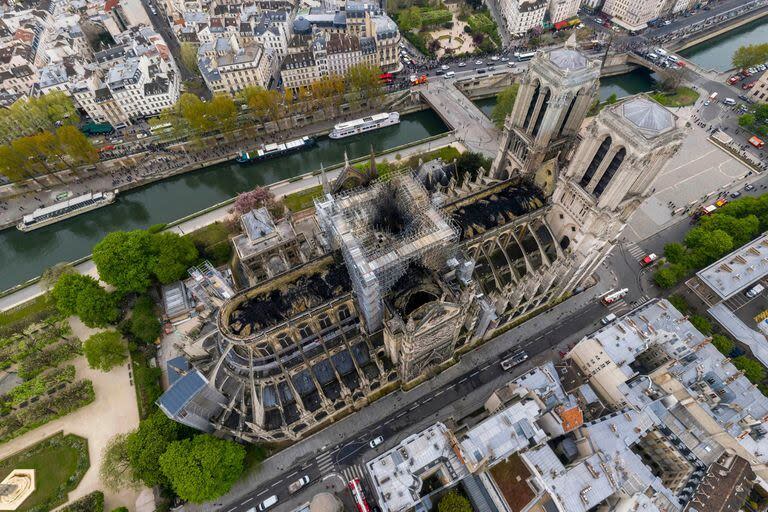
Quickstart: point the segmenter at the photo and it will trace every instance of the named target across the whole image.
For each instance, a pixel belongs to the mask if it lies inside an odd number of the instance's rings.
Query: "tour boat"
[[[339,139],[363,133],[399,123],[400,117],[398,112],[390,112],[388,113],[381,113],[347,122],[336,124],[328,136],[332,139]]]
[[[17,228],[22,231],[31,231],[83,213],[89,211],[105,206],[114,202],[117,196],[117,190],[114,191],[89,193],[56,203],[50,206],[38,208],[30,214],[24,216],[21,221],[17,224]]]
[[[235,159],[238,163],[245,164],[263,160],[290,153],[314,146],[317,141],[311,137],[302,137],[302,138],[283,143],[272,143],[263,145],[260,149],[253,153],[245,151],[241,151]]]

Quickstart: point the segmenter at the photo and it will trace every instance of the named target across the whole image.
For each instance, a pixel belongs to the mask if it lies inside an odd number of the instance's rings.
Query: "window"
[[[339,318],[341,321],[345,320],[351,316],[348,308],[345,304],[338,309],[338,314]]]
[[[328,315],[324,314],[322,315],[321,315],[318,321],[322,329],[326,329],[332,326],[332,322]]]
[[[310,327],[306,324],[303,324],[299,326],[299,332],[301,335],[302,339],[310,337],[313,333]]]

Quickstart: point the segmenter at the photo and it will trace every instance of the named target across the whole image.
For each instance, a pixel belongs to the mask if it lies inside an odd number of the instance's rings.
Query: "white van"
[[[676,63],[680,60],[679,59],[677,56],[673,55],[669,55],[667,58],[670,62]]]
[[[662,48],[656,48],[655,51],[658,55],[665,56],[669,55],[667,54],[669,53]]]
[[[455,72],[453,71],[449,71],[445,73],[444,77],[447,78],[453,78],[455,76]]]
[[[650,53],[647,55],[649,59],[654,60],[654,61],[658,59],[659,56],[655,53]]]
[[[607,325],[613,322],[618,318],[615,314],[611,313],[602,319],[601,322],[603,325]]]
[[[728,98],[730,97],[723,99],[723,103],[727,105],[735,105],[736,103],[736,101],[732,98]]]
[[[278,501],[278,497],[275,495],[273,495],[267,498],[258,505],[258,510],[260,511],[264,511],[276,504]]]
[[[750,298],[754,298],[765,290],[765,288],[762,284],[758,284],[750,288],[746,293],[746,297]]]

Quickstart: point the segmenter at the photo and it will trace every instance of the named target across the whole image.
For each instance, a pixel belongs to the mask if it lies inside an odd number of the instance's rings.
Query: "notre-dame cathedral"
[[[364,407],[374,397],[431,376],[471,347],[494,337],[498,330],[526,314],[546,306],[584,283],[608,254],[630,215],[650,192],[656,176],[682,143],[683,124],[674,114],[641,94],[603,108],[596,117],[586,118],[599,90],[600,63],[569,47],[537,54],[521,82],[513,110],[506,120],[500,149],[490,169],[461,170],[452,162],[435,161],[379,178],[373,158],[366,172],[347,165],[333,184],[323,178],[324,193],[310,210],[276,220],[263,208],[242,216],[243,234],[232,239],[236,257],[231,269],[243,289],[217,307],[216,322],[192,344],[159,405],[173,419],[205,431],[215,431],[251,442],[299,439],[334,419]]]

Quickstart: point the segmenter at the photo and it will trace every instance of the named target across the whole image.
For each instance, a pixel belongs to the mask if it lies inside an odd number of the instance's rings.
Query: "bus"
[[[718,92],[712,92],[709,97],[709,101],[711,102],[715,101],[718,95]]]
[[[166,133],[172,130],[172,123],[161,123],[163,124],[158,124],[150,127],[150,134],[155,135]]]
[[[348,486],[353,497],[358,512],[372,512],[367,502],[363,493],[359,477],[354,479],[349,481]]]
[[[519,63],[520,62],[531,60],[535,55],[535,52],[521,53],[523,52],[515,52],[514,55],[517,59]]]
[[[759,149],[761,149],[765,146],[764,141],[763,141],[759,138],[755,136],[753,136],[749,139],[749,143],[755,147]]]
[[[379,77],[380,81],[386,84],[391,84],[394,80],[394,75],[391,73],[382,73]]]

